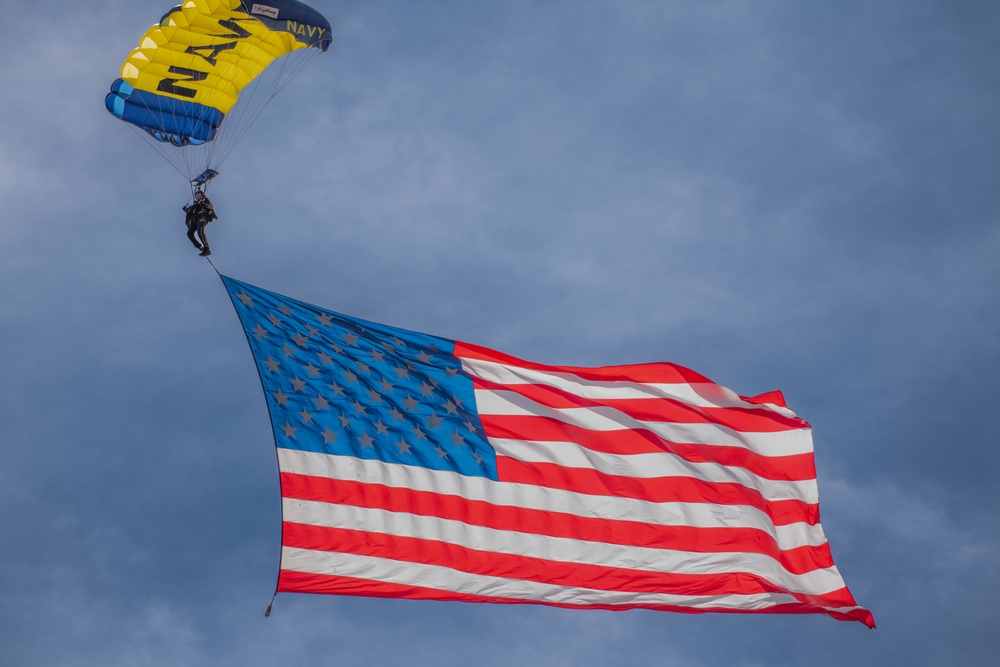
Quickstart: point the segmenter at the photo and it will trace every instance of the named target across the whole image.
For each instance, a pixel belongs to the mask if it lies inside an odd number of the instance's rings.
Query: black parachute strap
[[[205,258],[212,267],[220,278],[221,280],[222,276],[222,275],[217,268],[209,255],[206,255]]]

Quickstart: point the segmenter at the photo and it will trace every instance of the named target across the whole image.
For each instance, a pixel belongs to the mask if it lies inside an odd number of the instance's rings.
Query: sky
[[[840,571],[858,602],[874,612],[877,630],[820,616],[688,615],[644,611],[612,612],[282,594],[264,619],[277,574],[280,532],[279,484],[267,410],[246,341],[222,283],[186,240],[181,207],[190,193],[182,177],[104,107],[103,99],[126,54],[170,3],[128,0],[1,0],[7,28],[0,50],[0,351],[0,665],[137,666],[380,664],[770,666],[995,665],[1000,648],[999,412],[992,403],[1000,388],[1000,89],[1000,5],[990,0],[785,0],[311,1],[333,23],[334,45],[273,101],[226,162],[210,193],[221,218],[209,227],[216,266],[228,276],[357,317],[480,344],[543,363],[591,366],[668,360],[691,368],[746,396],[777,389],[814,430],[823,524]]]

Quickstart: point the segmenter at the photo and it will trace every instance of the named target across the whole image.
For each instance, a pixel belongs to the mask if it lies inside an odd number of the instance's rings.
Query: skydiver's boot
[[[200,256],[206,257],[210,255],[211,255],[211,249],[207,246],[205,246],[202,250],[200,254]]]

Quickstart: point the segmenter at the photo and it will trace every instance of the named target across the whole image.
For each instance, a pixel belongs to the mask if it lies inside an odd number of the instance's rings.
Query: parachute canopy
[[[300,49],[328,50],[332,40],[330,23],[317,11],[296,0],[266,0],[260,3],[237,0],[188,0],[166,13],[158,24],[148,30],[123,64],[120,79],[114,82],[106,99],[107,109],[117,117],[146,131],[157,140],[178,146],[197,145],[214,140],[227,114],[237,101],[242,90],[256,78],[276,59]]]

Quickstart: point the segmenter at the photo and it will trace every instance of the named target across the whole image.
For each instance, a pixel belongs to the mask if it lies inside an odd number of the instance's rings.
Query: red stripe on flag
[[[671,442],[646,429],[633,429],[613,431],[596,431],[569,424],[550,417],[532,416],[481,415],[480,420],[488,437],[544,442],[571,442],[593,451],[621,455],[660,453],[667,452],[693,463],[715,463],[742,468],[766,479],[780,481],[802,481],[815,479],[816,474],[813,453],[770,457],[758,454],[748,449],[718,445],[689,444]]]
[[[586,380],[676,384],[681,383],[714,384],[707,378],[687,368],[666,362],[590,368],[570,366],[550,366],[527,361],[477,345],[456,341],[453,354],[460,358],[475,359],[553,373],[569,373]]]
[[[735,613],[804,614],[823,613],[841,621],[859,621],[871,628],[875,627],[872,615],[864,609],[853,610],[847,614],[831,611],[806,604],[777,605],[764,609],[749,609],[741,610],[714,608],[695,608],[667,605],[576,605],[533,600],[503,598],[456,593],[423,587],[397,584],[359,578],[281,570],[277,591],[406,599],[503,604],[532,604],[571,609],[595,609],[613,611],[625,611],[631,609],[641,609],[692,614],[709,613]]]
[[[774,390],[769,392],[768,392],[751,397],[740,397],[744,400],[751,403],[760,404],[765,404],[770,403],[787,409],[787,405],[783,393],[779,390]]]
[[[795,500],[767,501],[757,490],[734,483],[708,482],[688,477],[636,478],[611,475],[594,470],[564,467],[549,463],[526,463],[508,457],[497,456],[497,474],[501,481],[529,484],[592,495],[633,498],[653,502],[678,502],[752,506],[766,513],[777,526],[800,522],[815,526],[819,521],[818,505]]]
[[[637,420],[684,424],[713,424],[743,432],[762,433],[795,430],[809,427],[808,423],[798,417],[789,417],[765,408],[756,409],[735,407],[721,408],[705,408],[692,405],[679,400],[662,397],[638,398],[601,398],[583,397],[560,388],[541,384],[503,384],[476,377],[473,381],[476,389],[483,389],[513,392],[546,406],[557,409],[572,408],[610,407]]]
[[[613,544],[704,553],[759,553],[773,558],[792,574],[799,574],[834,566],[828,543],[817,546],[805,546],[782,551],[769,533],[751,528],[702,528],[686,526],[662,526],[643,522],[600,519],[569,514],[499,505],[454,496],[365,483],[286,473],[281,473],[282,496],[287,498],[400,512],[464,522],[470,525],[556,537]]]
[[[470,574],[528,581],[563,587],[626,593],[653,593],[689,596],[751,595],[762,593],[778,593],[790,595],[802,602],[807,602],[804,596],[791,592],[759,575],[746,572],[707,574],[681,574],[572,562],[555,561],[521,555],[479,550],[442,541],[366,531],[284,522],[283,527],[283,544],[288,547],[309,550],[351,554],[445,567]],[[831,594],[810,597],[812,602],[825,607],[855,606],[854,600],[842,589]]]

